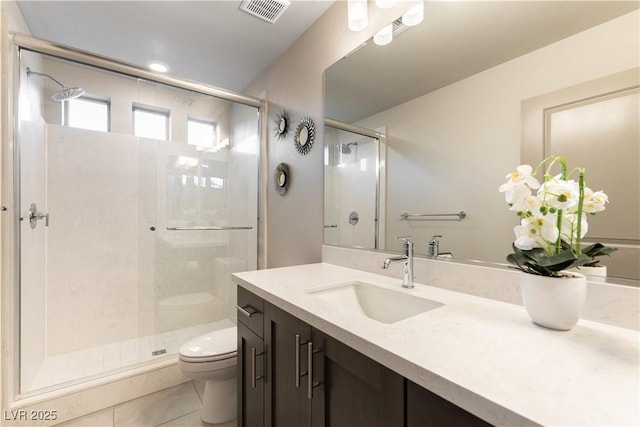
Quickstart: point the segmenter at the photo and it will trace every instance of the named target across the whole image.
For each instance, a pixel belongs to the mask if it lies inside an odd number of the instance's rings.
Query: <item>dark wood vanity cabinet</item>
[[[311,327],[290,314],[271,305],[266,303],[265,330],[265,339],[268,344],[267,348],[266,363],[268,378],[265,382],[266,390],[266,426],[300,427],[309,426],[311,418],[311,401],[307,396],[309,368],[306,348],[311,341]]]
[[[317,427],[331,426],[340,427],[364,426],[371,427],[404,427],[404,378],[396,373],[331,337],[313,328],[312,339],[315,352],[313,362],[314,384],[319,384],[313,389],[312,412],[312,426]]]
[[[238,323],[238,426],[265,426],[265,410],[264,365],[263,360],[265,355],[264,350],[264,341],[241,322]]]
[[[364,427],[487,426],[488,424],[449,402],[424,389],[330,336],[312,327],[289,313],[261,300],[261,306],[255,296],[239,286],[238,301],[238,426],[243,427]],[[260,316],[264,326],[246,326],[247,319],[255,319]],[[249,316],[241,311],[255,312]]]
[[[267,425],[278,427],[322,427],[326,426],[339,427],[365,426],[370,427],[402,427],[404,423],[404,378],[316,329],[279,308],[265,304],[265,341],[269,343],[266,357],[268,377],[266,383]]]
[[[443,426],[452,427],[487,427],[492,425],[481,419],[409,380],[406,380],[407,388],[407,427],[439,427]]]
[[[238,319],[237,326],[238,334],[237,345],[238,353],[237,358],[238,426],[265,426],[265,389],[266,373],[264,360],[266,356],[263,331],[264,321],[264,301],[260,298],[242,288],[238,288]]]

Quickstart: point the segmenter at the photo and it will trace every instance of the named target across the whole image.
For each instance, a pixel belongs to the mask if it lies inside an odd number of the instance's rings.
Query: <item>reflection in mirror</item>
[[[308,131],[306,127],[302,127],[299,131],[297,136],[297,140],[298,144],[302,146],[306,145],[308,137]]]
[[[340,124],[334,122],[332,126],[325,125],[325,158],[324,175],[325,179],[324,240],[328,244],[375,248],[379,248],[378,211],[379,176],[378,166],[380,143],[377,133],[370,131],[351,128],[351,130],[340,128]],[[354,220],[353,212],[357,212],[358,219]],[[355,131],[369,133],[364,135]]]
[[[369,42],[325,70],[325,114],[328,118],[370,129],[386,128],[387,203],[379,205],[386,218],[380,238],[389,242],[380,249],[400,251],[394,236],[413,235],[417,254],[426,254],[430,235],[442,235],[440,251],[453,253],[456,259],[482,261],[504,264],[514,239],[513,228],[517,220],[504,204],[503,196],[496,191],[506,175],[521,162],[521,142],[524,122],[522,106],[526,101],[638,67],[639,31],[638,2],[597,1],[590,2],[540,1],[504,2],[425,2],[425,20],[417,26],[398,30],[390,44],[381,47]],[[405,221],[400,215],[405,212],[428,214],[454,213],[460,211],[468,213],[464,221]],[[579,166],[586,156],[600,154],[585,152],[582,146],[563,153],[571,164]],[[637,249],[640,243],[628,230],[630,224],[619,224],[629,238],[623,243]],[[631,180],[640,181],[638,164],[627,171]],[[592,177],[590,187],[606,190],[610,187]],[[631,284],[638,284],[634,274],[616,273],[617,277],[632,279]],[[598,215],[599,222],[609,219],[606,211]],[[615,132],[601,136],[604,141],[614,138]],[[624,201],[611,199],[609,206]],[[612,163],[610,173],[619,173]],[[630,144],[638,144],[637,134]]]

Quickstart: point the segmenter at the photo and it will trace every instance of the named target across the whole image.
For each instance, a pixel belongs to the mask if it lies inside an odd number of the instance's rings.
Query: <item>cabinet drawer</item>
[[[237,288],[237,315],[238,321],[242,323],[246,326],[261,338],[263,338],[264,300],[254,294],[239,286]]]

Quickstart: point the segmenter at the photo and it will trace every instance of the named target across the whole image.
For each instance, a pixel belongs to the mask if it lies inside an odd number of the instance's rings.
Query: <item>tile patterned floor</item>
[[[188,382],[183,384],[114,406],[106,409],[56,426],[57,427],[201,427],[236,427],[236,420],[213,426],[203,422],[200,418],[202,404],[201,400],[203,392],[203,383]]]
[[[179,352],[180,346],[193,337],[215,330],[233,326],[233,322],[227,319],[168,332],[152,336],[148,336],[84,350],[47,357],[44,361],[33,383],[23,389],[23,393],[60,384],[65,384],[102,376],[109,373],[125,369]],[[162,350],[166,352],[154,356],[153,352]]]

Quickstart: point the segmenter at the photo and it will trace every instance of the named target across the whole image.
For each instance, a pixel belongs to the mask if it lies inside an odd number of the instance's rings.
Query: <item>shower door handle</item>
[[[29,209],[28,220],[29,218],[30,225],[32,229],[35,229],[37,225],[37,221],[44,219],[45,221],[45,226],[48,227],[49,225],[49,214],[47,213],[38,212],[37,204],[31,202]]]

